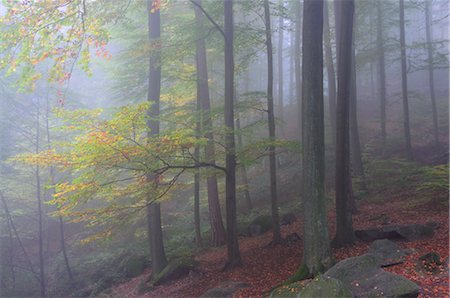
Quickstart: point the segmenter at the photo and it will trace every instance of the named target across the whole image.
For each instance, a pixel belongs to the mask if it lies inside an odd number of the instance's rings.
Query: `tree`
[[[223,29],[225,44],[224,48],[225,76],[225,101],[224,106],[225,120],[225,124],[227,131],[225,139],[226,149],[226,182],[225,180],[226,204],[227,234],[227,252],[228,258],[225,268],[233,268],[242,264],[239,248],[237,233],[236,202],[236,167],[234,121],[234,72],[233,37],[233,0],[224,0],[224,31]]]
[[[300,144],[302,140],[302,100],[301,102],[302,96],[302,70],[301,59],[302,47],[301,49],[302,25],[301,15],[302,13],[301,2],[297,0],[296,5],[296,14],[295,38],[294,42],[295,52],[295,87],[296,93],[295,93],[297,100],[298,122],[299,140]]]
[[[436,100],[434,84],[434,66],[433,57],[432,34],[432,15],[430,9],[430,0],[425,0],[425,1],[426,37],[427,50],[428,60],[429,84],[429,89],[431,102],[433,121],[433,126],[434,146],[439,149],[439,134],[438,117],[436,105]]]
[[[283,120],[284,116],[284,114],[283,109],[284,111],[283,102],[283,85],[284,80],[283,75],[283,47],[284,35],[284,31],[283,27],[284,19],[282,15],[280,15],[279,18],[278,31],[279,29],[278,40],[277,56],[278,76],[278,105],[279,113],[278,113],[280,120]],[[282,7],[283,5],[283,0],[282,0],[280,4]]]
[[[273,96],[273,54],[271,32],[269,0],[265,0],[264,3],[265,25],[267,54],[268,72],[267,98],[268,108],[268,118],[269,138],[273,143],[275,140],[275,122]],[[272,219],[273,243],[281,243],[281,236],[279,222],[279,215],[277,199],[277,189],[276,166],[276,159],[275,146],[270,144],[269,149],[269,160],[270,164],[269,168],[270,176],[271,209]]]
[[[148,128],[148,136],[150,142],[153,135],[158,135],[160,130],[160,126],[158,118],[160,111],[161,68],[161,59],[160,52],[161,48],[160,41],[160,16],[159,1],[155,0],[147,0],[148,20],[149,43],[153,46],[153,50],[150,54],[149,61],[148,95],[147,99],[151,105],[147,113],[149,118],[147,122]],[[154,202],[147,206],[148,229],[152,263],[152,277],[155,278],[157,274],[163,270],[167,264],[167,261],[164,249],[161,222],[161,215],[160,204],[154,201],[155,198],[149,193],[149,201]],[[156,188],[158,178],[153,173],[146,176],[149,183],[154,183]]]
[[[336,181],[335,185],[336,189],[336,234],[333,240],[333,244],[338,247],[352,244],[354,241],[354,234],[352,224],[352,215],[350,207],[351,186],[350,161],[350,132],[349,128],[350,102],[352,78],[352,36],[353,24],[354,4],[353,0],[336,2],[336,16],[336,30],[339,32],[337,41],[338,65],[338,88],[336,117],[337,121],[336,126]]]
[[[336,143],[335,137],[336,125],[336,79],[333,60],[333,56],[331,44],[330,30],[327,1],[324,1],[324,35],[325,57],[327,73],[328,93],[329,111],[329,115],[330,123],[332,134],[332,143],[334,147]]]
[[[211,110],[210,103],[206,54],[205,43],[204,38],[201,37],[196,40],[196,55],[197,77],[197,99],[200,104],[201,111],[202,127],[205,132],[204,136],[208,141],[205,150],[205,158],[208,163],[215,164],[215,157],[214,138],[212,130]],[[208,205],[209,209],[209,214],[211,229],[211,245],[215,246],[219,246],[224,244],[226,240],[226,234],[222,219],[219,200],[219,196],[216,173],[210,173],[207,178]],[[194,0],[195,15],[199,34],[204,34],[203,25],[203,15],[201,9],[201,0]]]
[[[380,107],[380,117],[381,139],[381,145],[382,155],[385,156],[386,144],[386,86],[385,61],[383,43],[383,28],[382,5],[382,1],[378,1],[376,9],[377,9],[377,37],[376,44],[377,42],[378,64],[379,85]]]
[[[331,262],[331,256],[328,233],[325,195],[324,190],[324,136],[323,93],[323,50],[322,45],[323,23],[323,0],[305,0],[303,12],[302,75],[303,82],[302,95],[302,113],[303,127],[302,131],[303,149],[303,189],[304,243],[303,258],[305,267],[310,274],[316,275],[328,268]]]
[[[405,33],[404,0],[399,0],[399,8],[400,32],[400,38],[401,60],[401,65],[402,87],[402,93],[403,115],[403,120],[405,143],[405,147],[406,157],[409,161],[413,161],[413,157],[411,141],[410,125],[409,116],[408,91],[407,82],[407,71],[406,54]]]

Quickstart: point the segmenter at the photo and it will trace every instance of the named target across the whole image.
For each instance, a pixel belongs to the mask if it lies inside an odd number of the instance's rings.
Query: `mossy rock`
[[[138,276],[143,273],[145,268],[147,264],[147,260],[145,256],[133,255],[134,256],[129,256],[122,260],[121,264],[121,268],[123,268],[123,272],[126,277],[131,278]]]
[[[320,298],[324,297],[331,298],[350,298],[354,297],[352,293],[342,282],[337,279],[329,277],[323,276],[318,276],[304,287],[296,297]]]
[[[274,289],[270,292],[269,298],[290,298],[297,297],[298,293],[304,288],[307,281],[302,280],[304,281],[299,281],[285,285],[281,285]]]
[[[179,259],[172,260],[160,273],[155,276],[152,276],[150,283],[155,286],[160,285],[166,282],[173,280],[178,279],[184,276],[188,275],[191,270],[194,270],[198,263],[194,260],[189,258],[177,258]]]
[[[235,292],[241,289],[248,287],[248,284],[240,282],[230,281],[226,281],[213,288],[208,290],[199,297],[204,298],[231,298]]]

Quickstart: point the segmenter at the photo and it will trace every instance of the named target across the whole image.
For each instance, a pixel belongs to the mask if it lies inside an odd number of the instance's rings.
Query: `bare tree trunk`
[[[432,16],[430,10],[430,0],[425,0],[425,6],[426,28],[426,33],[427,49],[428,59],[429,81],[429,85],[431,102],[433,119],[433,126],[434,144],[435,148],[439,148],[439,134],[438,117],[436,103],[436,99],[434,87],[434,72],[432,42]]]
[[[278,63],[277,62],[278,70],[278,110],[279,110],[278,114],[279,119],[283,122],[284,118],[283,87],[284,83],[283,68],[283,41],[284,37],[283,22],[283,18],[280,14],[279,19],[279,23],[278,27],[279,27],[277,55]],[[282,135],[284,135],[283,130],[283,124],[281,127],[281,131]],[[279,5],[283,5],[283,0],[281,0],[281,4]]]
[[[354,7],[354,0],[346,0],[344,1],[336,2],[335,8],[336,20],[336,28],[339,38],[337,41],[338,83],[336,137],[336,181],[335,185],[336,189],[336,234],[332,244],[337,247],[351,245],[355,239],[352,223],[352,215],[350,202],[351,198],[350,149],[350,138],[349,123],[350,101],[352,78],[352,38]]]
[[[250,195],[249,188],[248,178],[246,168],[244,164],[240,164],[239,166],[240,174],[242,181],[243,186],[244,184],[244,199],[246,207],[246,211],[250,211],[253,207]],[[239,149],[243,148],[243,143],[241,134],[237,134],[237,144]],[[241,128],[239,112],[236,119],[236,129],[239,131]]]
[[[304,263],[311,274],[316,275],[326,270],[330,263],[331,255],[329,243],[325,194],[324,189],[325,168],[324,139],[323,79],[323,49],[322,45],[323,27],[323,0],[305,0],[303,14],[303,46],[302,67],[303,88],[302,92],[303,98],[302,118],[303,122],[303,194],[304,239],[303,243],[304,249]]]
[[[38,164],[35,169],[36,191],[36,195],[38,211],[38,243],[39,251],[38,249],[39,261],[39,271],[40,289],[40,293],[41,297],[46,297],[46,286],[45,267],[44,262],[43,239],[43,216],[41,192],[40,166]],[[40,149],[40,101],[37,95],[36,110],[36,124],[35,147],[35,153],[38,154]]]
[[[160,124],[158,119],[160,111],[161,66],[160,44],[160,12],[159,7],[156,7],[157,0],[147,0],[148,19],[149,41],[152,45],[152,52],[149,59],[149,78],[148,95],[147,100],[152,104],[147,113],[149,118],[147,125],[149,129],[148,134],[149,142],[153,136],[159,135],[160,128]],[[148,229],[151,255],[152,265],[152,279],[165,268],[167,264],[167,259],[165,253],[163,242],[163,235],[161,223],[161,215],[160,204],[157,202],[153,202],[147,208]],[[157,188],[157,178],[152,175],[147,175],[147,181],[154,184]],[[149,201],[154,200],[153,195],[149,193]]]
[[[301,8],[301,2],[297,0],[296,5],[296,17],[295,40],[295,86],[297,102],[298,118],[298,129],[299,133],[298,138],[301,143],[302,141],[302,121],[303,123],[302,114],[302,72],[301,59],[302,55],[301,46],[301,29],[302,31],[301,23],[302,25],[301,18],[302,11]]]
[[[380,112],[381,142],[382,156],[386,157],[386,89],[385,82],[386,78],[385,71],[385,63],[383,43],[383,27],[382,12],[381,8],[382,4],[382,1],[378,1],[377,6],[377,38],[378,60],[378,65],[380,100]]]
[[[268,119],[269,137],[272,142],[275,141],[275,119],[274,114],[273,91],[273,54],[271,33],[270,14],[269,1],[265,0],[264,4],[266,40],[267,53],[268,73],[267,98],[268,102]],[[276,244],[281,242],[281,235],[279,223],[279,215],[277,197],[276,165],[276,159],[275,146],[271,145],[269,147],[269,156],[270,168],[269,167],[270,176],[271,207],[273,231],[273,243]]]
[[[289,62],[290,61],[289,82],[289,104],[290,108],[293,108],[294,102],[294,93],[295,87],[294,83],[295,71],[296,49],[295,51],[294,40],[295,32],[291,32],[290,35],[290,46],[289,50],[290,56]]]
[[[198,38],[196,44],[197,78],[197,93],[202,113],[202,126],[205,133],[204,137],[208,140],[205,150],[205,157],[207,162],[211,164],[215,164],[215,157],[214,138],[212,130],[212,126],[209,89],[208,82],[207,62],[205,44],[204,38]],[[211,228],[211,239],[210,241],[212,246],[220,246],[226,243],[226,233],[223,222],[221,213],[216,173],[208,174],[207,181],[208,203],[210,224]],[[201,0],[195,0],[196,5],[194,7],[198,30],[199,34],[203,34],[203,15],[199,7],[201,7]]]
[[[196,144],[194,154],[195,162],[197,167],[195,171],[194,178],[194,218],[195,238],[195,242],[198,247],[202,246],[201,228],[200,217],[200,172],[198,163],[200,158],[200,150],[199,145]],[[196,135],[197,141],[200,137],[201,123],[201,119],[197,119],[196,124]],[[197,113],[198,112],[197,116],[200,117],[200,107],[199,98],[197,93]],[[198,81],[197,83],[197,92],[198,94]]]
[[[335,134],[336,128],[336,78],[333,61],[332,47],[331,46],[330,30],[327,1],[324,1],[324,39],[325,53],[325,57],[328,79],[328,93],[330,125],[331,130],[332,142],[333,148],[336,143],[336,138]]]
[[[227,241],[227,252],[228,258],[225,268],[230,269],[242,264],[239,248],[237,232],[236,197],[236,167],[235,144],[234,119],[234,68],[233,45],[233,0],[224,0],[224,33],[225,47],[224,51],[225,59],[225,103],[224,107],[225,113],[225,125],[227,129],[226,140],[226,183],[225,187],[226,197]]]

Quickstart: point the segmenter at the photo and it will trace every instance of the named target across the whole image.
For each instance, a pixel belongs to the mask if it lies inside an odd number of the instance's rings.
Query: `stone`
[[[402,276],[385,271],[379,267],[381,259],[377,256],[372,254],[366,254],[360,256],[349,258],[341,261],[327,271],[324,275],[338,279],[346,285],[351,292],[357,297],[417,297],[419,293],[419,289],[418,285]]]
[[[232,281],[227,281],[222,283],[218,286],[208,290],[203,294],[199,297],[204,298],[231,298],[235,292],[241,289],[248,287],[249,285],[245,283]]]
[[[270,292],[269,298],[292,298],[297,297],[298,293],[302,290],[309,281],[310,280],[302,280],[285,285],[281,285],[277,287]]]
[[[317,276],[314,280],[307,284],[297,297],[320,298],[324,297],[331,298],[350,298],[354,297],[352,293],[340,280],[327,276]]]
[[[272,219],[270,215],[261,215],[257,217],[250,223],[250,224],[248,228],[249,230],[249,234],[252,236],[258,236],[263,234],[268,231],[272,228]]]
[[[166,282],[174,280],[186,276],[193,270],[194,270],[197,264],[194,260],[186,258],[179,258],[181,259],[176,259],[172,261],[157,275],[152,277],[150,282],[152,286],[160,285]]]
[[[402,263],[405,261],[405,257],[407,254],[405,250],[404,250],[395,243],[387,239],[380,239],[382,240],[377,240],[373,242],[369,249],[369,253],[376,256],[380,259],[380,266],[385,267],[394,265]]]
[[[283,214],[281,217],[280,221],[280,225],[289,225],[296,221],[297,219],[296,215],[294,213],[290,212],[289,213]]]

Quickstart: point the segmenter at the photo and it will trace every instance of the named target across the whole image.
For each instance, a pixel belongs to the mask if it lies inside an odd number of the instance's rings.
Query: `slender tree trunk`
[[[196,44],[197,78],[197,93],[202,113],[202,126],[205,133],[204,137],[208,140],[205,150],[205,157],[207,162],[211,164],[215,164],[215,157],[214,138],[212,130],[213,125],[211,118],[210,98],[208,82],[207,64],[205,42],[204,38],[198,38]],[[208,205],[211,230],[211,239],[210,241],[212,246],[220,246],[226,243],[226,233],[223,222],[220,207],[218,187],[217,182],[217,178],[215,173],[210,173],[207,178]],[[198,31],[201,36],[204,32],[203,25],[203,20],[204,16],[199,7],[196,4],[194,7]],[[200,7],[201,5],[201,0],[194,0]]]
[[[328,78],[328,93],[330,125],[331,129],[332,143],[333,148],[336,143],[335,137],[336,125],[336,78],[333,61],[332,47],[331,46],[330,30],[327,1],[324,1],[324,36],[325,56],[326,66]]]
[[[382,156],[386,157],[386,93],[386,89],[385,82],[386,78],[385,71],[385,63],[383,43],[383,33],[382,7],[382,1],[378,1],[377,6],[377,38],[378,60],[379,88],[380,104],[380,116],[381,138],[381,142]]]
[[[297,0],[296,5],[296,16],[295,39],[295,86],[297,102],[298,118],[298,129],[299,133],[298,138],[301,144],[302,140],[302,121],[303,123],[302,114],[302,72],[301,59],[302,55],[301,44],[301,33],[302,27],[301,16],[302,12],[301,7],[301,2]]]
[[[225,113],[225,125],[227,129],[226,140],[226,181],[225,190],[226,194],[227,244],[227,251],[228,259],[225,269],[233,268],[242,264],[239,248],[237,232],[236,197],[236,166],[234,120],[234,68],[233,45],[233,0],[224,0],[224,33],[225,47],[224,51],[225,61],[225,103],[224,107]]]
[[[152,104],[148,111],[148,115],[149,119],[147,125],[149,129],[148,134],[149,142],[153,136],[159,135],[160,128],[160,124],[158,119],[160,111],[161,66],[160,45],[160,11],[156,4],[160,2],[156,0],[147,0],[148,19],[149,41],[152,46],[152,51],[149,60],[149,78],[148,95],[147,100]],[[161,223],[161,215],[160,204],[157,202],[152,202],[147,208],[148,229],[151,255],[152,265],[152,279],[165,268],[167,264],[167,259],[165,253],[163,242],[163,235]],[[154,184],[157,189],[157,178],[153,175],[147,175],[148,182]],[[153,194],[149,194],[149,201],[155,200]]]
[[[356,66],[355,47],[353,42],[352,54],[351,77],[350,112],[350,117],[349,121],[350,127],[350,149],[351,167],[353,171],[353,175],[359,178],[360,182],[360,187],[365,190],[367,189],[365,181],[365,177],[362,159],[361,147],[360,143],[358,123],[357,106],[357,91],[356,70]],[[350,197],[350,206],[354,214],[357,210],[355,200],[353,194]]]
[[[268,66],[268,82],[267,89],[268,111],[268,119],[269,137],[271,141],[275,141],[275,119],[274,114],[273,91],[273,54],[271,33],[270,14],[269,1],[265,0],[264,5],[266,33],[267,60]],[[277,197],[276,165],[276,156],[274,144],[269,146],[270,178],[271,206],[273,231],[273,243],[276,244],[281,242],[281,235],[279,223],[279,215]]]
[[[278,45],[277,53],[278,65],[278,107],[279,111],[278,115],[279,119],[283,122],[284,118],[283,87],[284,78],[283,77],[283,41],[284,37],[283,22],[283,17],[279,15],[279,23],[278,28],[279,26]],[[281,5],[283,5],[283,0],[281,0],[280,6]],[[281,129],[281,132],[283,136],[283,129]]]
[[[295,71],[296,49],[295,51],[294,40],[295,32],[291,32],[290,35],[290,46],[289,50],[290,56],[289,62],[290,61],[289,82],[289,105],[290,109],[293,108],[294,104],[294,93],[295,87],[294,83]]]
[[[434,144],[435,148],[439,148],[439,135],[438,116],[437,112],[435,91],[434,84],[434,73],[432,41],[432,16],[430,10],[430,0],[425,0],[425,7],[426,29],[426,33],[427,49],[428,59],[429,81],[429,85],[431,102],[433,119],[433,126]]]
[[[64,222],[62,216],[59,215],[58,218],[59,224],[60,240],[61,250],[63,254],[64,263],[66,268],[67,273],[69,277],[70,281],[73,281],[73,276],[68,257],[67,252],[65,239]],[[48,150],[52,150],[51,142],[50,127],[49,123],[50,111],[49,99],[47,95],[46,102],[46,128],[47,146]],[[49,168],[50,178],[50,183],[52,186],[55,185],[55,173],[54,169],[51,165]],[[52,197],[53,190],[50,194]]]
[[[323,0],[305,0],[303,14],[303,54],[302,58],[303,98],[302,103],[303,133],[303,204],[304,230],[303,253],[304,263],[311,274],[316,275],[326,270],[330,264],[331,256],[328,233],[326,203],[324,189],[325,168],[324,139],[323,81],[323,50],[322,45],[323,23]]]
[[[45,266],[44,262],[43,239],[43,216],[41,190],[40,165],[38,165],[35,170],[36,190],[36,195],[38,211],[38,240],[39,252],[38,250],[39,258],[39,269],[40,289],[40,293],[41,297],[46,297],[46,287]],[[40,149],[40,104],[39,97],[37,97],[36,109],[36,125],[35,148],[35,153],[38,154]]]
[[[9,269],[11,276],[12,286],[11,284],[12,289],[15,289],[16,285],[16,278],[14,262],[14,249],[13,236],[11,224],[9,219],[9,215],[8,210],[4,208],[3,211],[5,215],[7,229],[8,235],[8,252],[9,264],[8,262]],[[5,274],[1,276],[2,278],[2,285],[5,290],[6,286],[6,274]],[[2,272],[4,268],[5,272],[6,270],[6,266],[2,266]],[[0,245],[4,245],[6,246],[7,245],[3,242],[4,243],[0,243]]]
[[[413,157],[411,141],[410,127],[409,114],[408,93],[407,80],[406,52],[405,37],[404,10],[404,0],[399,0],[400,12],[400,36],[401,58],[401,62],[402,84],[402,92],[403,114],[403,118],[405,141],[405,146],[406,156],[407,160],[412,161]]]
[[[336,126],[336,174],[335,178],[336,196],[336,234],[332,244],[338,247],[352,244],[355,238],[352,226],[351,195],[350,153],[349,122],[350,102],[352,75],[352,36],[353,24],[354,4],[353,0],[344,0],[336,3],[335,7],[336,21],[336,30],[339,37],[337,45],[338,79],[337,113],[336,117],[337,121]]]
[[[201,228],[200,217],[200,172],[198,164],[200,157],[200,150],[199,145],[196,144],[194,154],[195,162],[197,167],[195,171],[194,178],[194,220],[195,238],[195,242],[198,247],[202,246]],[[196,124],[196,135],[197,141],[200,137],[201,123],[201,119],[197,119]],[[198,87],[197,88],[197,108],[198,116],[200,116],[200,108],[198,92]],[[198,82],[197,85],[198,86]]]
[[[245,208],[247,212],[251,210],[253,207],[250,195],[249,188],[248,178],[246,168],[244,164],[240,164],[242,165],[239,165],[240,174],[244,188],[244,194]],[[239,149],[243,148],[243,144],[242,135],[238,133],[237,138],[237,144]],[[241,128],[239,112],[236,121],[236,128],[239,132]],[[237,102],[237,97],[236,100]]]

